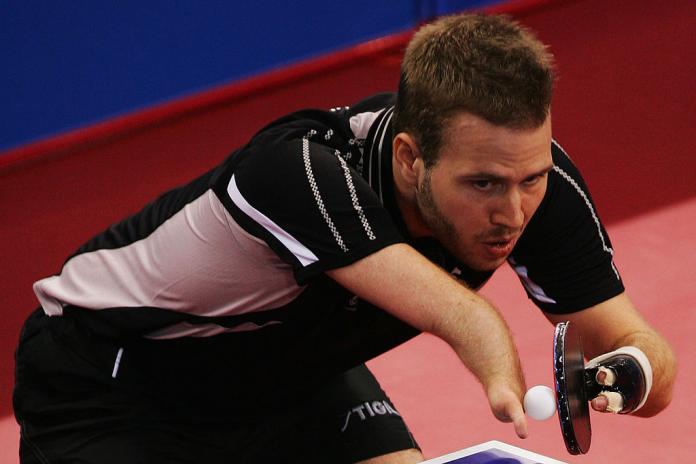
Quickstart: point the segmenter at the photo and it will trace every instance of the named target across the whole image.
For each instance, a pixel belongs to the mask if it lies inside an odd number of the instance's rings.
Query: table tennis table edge
[[[454,459],[469,456],[479,452],[496,449],[515,454],[521,457],[534,460],[541,464],[568,464],[568,463],[545,456],[496,440],[492,440],[467,448],[463,449],[441,456],[424,461],[422,464],[444,464]]]

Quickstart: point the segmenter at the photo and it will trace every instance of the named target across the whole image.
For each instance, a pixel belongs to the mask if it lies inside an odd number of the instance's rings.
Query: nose
[[[525,217],[523,205],[523,197],[517,189],[512,189],[504,193],[496,204],[491,215],[491,221],[494,225],[501,226],[511,229],[520,229],[524,226]]]

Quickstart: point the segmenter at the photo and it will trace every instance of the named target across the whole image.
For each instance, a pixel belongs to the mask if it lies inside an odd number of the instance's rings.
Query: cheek
[[[487,202],[479,198],[475,199],[465,197],[461,197],[452,201],[451,205],[447,212],[442,211],[451,220],[459,234],[464,237],[470,235],[475,235],[488,228],[490,223],[490,208]]]
[[[539,188],[539,190],[532,193],[526,197],[523,206],[523,211],[527,220],[529,220],[536,211],[540,205],[543,200],[545,194],[546,188],[545,184]]]
[[[433,199],[438,211],[445,221],[449,222],[463,239],[467,236],[477,235],[481,230],[488,228],[490,213],[492,209],[491,201],[460,185],[452,184],[446,180],[433,175],[431,179],[431,191]]]
[[[470,217],[473,212],[473,202],[464,193],[453,190],[442,196],[441,204],[442,208],[441,209],[443,213],[456,222],[460,222],[463,217]]]

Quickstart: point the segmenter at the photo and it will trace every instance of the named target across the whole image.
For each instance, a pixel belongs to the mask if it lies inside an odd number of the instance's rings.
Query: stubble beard
[[[430,230],[435,238],[445,247],[461,259],[459,251],[459,241],[457,237],[456,229],[452,223],[441,213],[434,200],[431,185],[431,169],[426,169],[424,178],[422,182],[416,189],[416,203],[422,219]]]
[[[502,263],[483,263],[479,262],[474,258],[475,254],[471,250],[467,250],[462,246],[462,242],[459,238],[455,227],[438,208],[433,196],[431,185],[431,169],[426,169],[424,178],[422,182],[416,189],[416,204],[422,219],[430,230],[434,238],[439,242],[459,260],[472,269],[480,271],[492,271],[498,268]],[[477,235],[476,240],[481,239]]]

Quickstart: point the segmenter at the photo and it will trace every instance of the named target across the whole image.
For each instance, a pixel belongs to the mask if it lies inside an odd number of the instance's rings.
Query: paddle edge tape
[[[589,449],[590,443],[586,443],[580,444],[577,439],[573,423],[573,418],[569,409],[569,402],[567,379],[564,362],[566,346],[566,337],[568,333],[570,322],[563,322],[556,325],[554,337],[553,349],[554,355],[553,365],[556,396],[556,404],[560,427],[567,450],[570,454],[574,455],[587,453]]]

